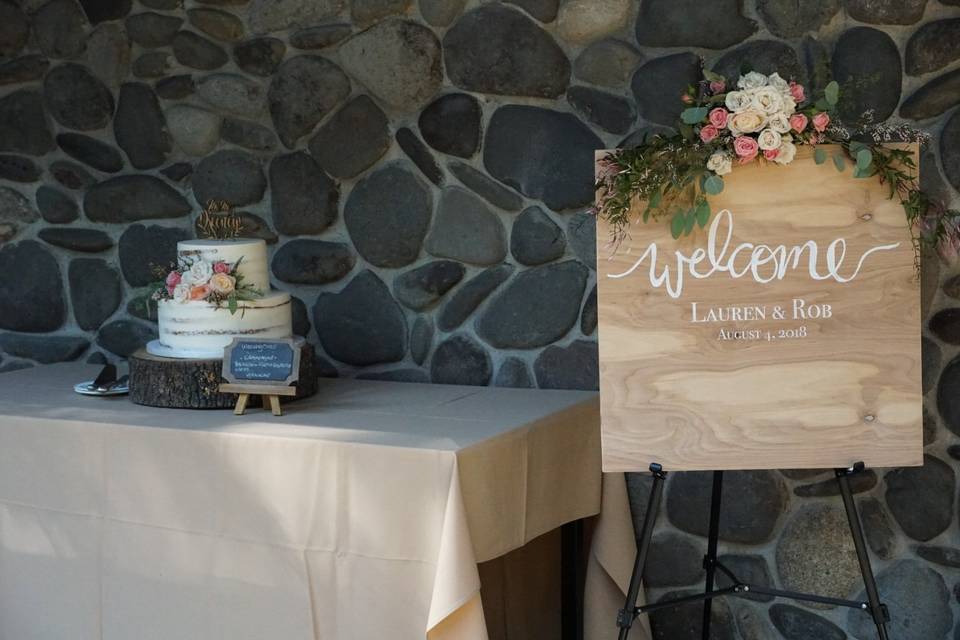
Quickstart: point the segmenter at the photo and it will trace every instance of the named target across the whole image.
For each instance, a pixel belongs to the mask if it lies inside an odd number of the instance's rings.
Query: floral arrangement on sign
[[[610,223],[614,249],[627,237],[632,218],[632,205],[641,200],[647,204],[640,217],[644,223],[669,217],[671,234],[676,239],[706,225],[711,215],[709,197],[723,192],[724,176],[740,165],[756,162],[786,165],[793,161],[799,144],[815,146],[814,159],[818,165],[830,160],[839,172],[851,165],[854,178],[876,177],[889,188],[889,198],[898,197],[904,208],[918,257],[921,246],[935,248],[946,261],[956,260],[960,250],[960,215],[920,190],[916,163],[909,151],[882,145],[889,139],[924,142],[927,135],[905,125],[865,128],[849,133],[832,114],[841,93],[835,80],[828,83],[819,99],[812,100],[804,86],[774,73],[768,75],[753,71],[743,73],[733,89],[728,88],[726,77],[705,70],[703,79],[680,96],[683,103],[677,134],[648,137],[637,148],[614,151],[599,161],[596,214]],[[832,155],[820,144],[835,144],[840,148]]]

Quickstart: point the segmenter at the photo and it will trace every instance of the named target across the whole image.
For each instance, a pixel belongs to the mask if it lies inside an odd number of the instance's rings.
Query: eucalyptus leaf
[[[707,69],[703,69],[703,75],[708,81],[713,82],[725,82],[725,77],[721,75]]]
[[[710,175],[704,182],[703,188],[706,193],[710,195],[718,195],[724,190],[724,181],[720,176],[714,175]]]
[[[703,198],[698,205],[696,211],[697,222],[700,228],[706,227],[705,226],[709,220],[711,210],[707,200]]]
[[[689,125],[696,124],[700,122],[707,117],[709,111],[707,107],[691,107],[684,110],[681,114],[681,118],[682,122]]]
[[[836,168],[840,172],[844,171],[846,163],[844,157],[841,153],[833,154],[833,161]]]
[[[825,149],[817,147],[814,152],[814,159],[816,164],[820,165],[826,162],[828,155]]]
[[[815,102],[815,108],[820,111],[828,111],[834,106],[828,102],[825,98],[821,98]]]
[[[238,304],[237,299],[235,295],[230,295],[228,298],[228,308],[232,316],[236,313],[238,308]]]
[[[656,190],[651,196],[648,203],[649,208],[658,208],[662,199],[662,193],[660,190]]]
[[[692,208],[686,212],[685,217],[684,231],[684,235],[689,235],[692,231],[697,219],[697,214],[696,209]]]
[[[671,234],[674,239],[678,239],[682,235],[685,224],[685,218],[682,212],[677,211],[673,216],[671,223]]]
[[[837,104],[839,97],[839,84],[835,81],[831,81],[826,85],[824,92],[824,96],[829,105],[833,106]]]
[[[856,166],[859,171],[864,172],[869,168],[873,161],[873,157],[871,151],[866,148],[862,148],[856,152]]]

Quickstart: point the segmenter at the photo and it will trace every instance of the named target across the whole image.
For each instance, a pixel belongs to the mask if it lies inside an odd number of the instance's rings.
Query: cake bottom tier
[[[226,305],[218,306],[203,301],[177,302],[170,300],[161,300],[158,305],[159,350],[154,354],[172,357],[222,357],[222,351],[235,337],[248,338],[289,338],[292,334],[292,317],[290,295],[279,291],[251,301],[240,302],[237,311],[232,314]]]

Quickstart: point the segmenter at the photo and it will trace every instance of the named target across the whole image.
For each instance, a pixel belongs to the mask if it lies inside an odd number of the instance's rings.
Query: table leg
[[[584,565],[583,560],[583,541],[584,529],[582,520],[577,520],[564,524],[561,529],[561,640],[583,640],[583,631],[584,627],[583,610]]]

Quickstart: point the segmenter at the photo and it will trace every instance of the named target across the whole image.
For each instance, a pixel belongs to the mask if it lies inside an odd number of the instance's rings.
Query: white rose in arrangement
[[[752,71],[740,77],[737,83],[738,88],[746,90],[757,89],[768,85],[768,77],[764,74]]]
[[[182,282],[175,287],[174,287],[172,296],[174,301],[181,303],[189,301],[190,295],[191,285]]]
[[[767,121],[767,127],[781,134],[788,133],[791,129],[788,116],[783,112],[779,112],[769,117]]]
[[[730,114],[728,118],[727,125],[733,135],[736,136],[746,133],[752,133],[762,130],[766,124],[767,117],[759,111],[751,109],[736,113]]]
[[[774,158],[774,162],[784,165],[788,164],[793,161],[794,157],[795,157],[797,148],[795,144],[788,140],[783,139],[779,148],[776,158]]]
[[[225,273],[216,273],[210,278],[209,283],[210,288],[216,293],[224,295],[228,295],[235,290],[236,278]]]
[[[789,83],[776,72],[768,76],[768,86],[772,87],[782,94],[786,94],[789,95]]]
[[[754,108],[766,114],[771,115],[781,111],[784,106],[782,97],[779,91],[771,87],[762,87],[752,92],[752,103]]]
[[[751,107],[752,103],[752,98],[749,93],[742,91],[731,91],[726,94],[725,101],[725,105],[728,111],[733,112],[739,112]]]
[[[782,138],[781,134],[769,128],[763,130],[759,135],[757,139],[760,150],[770,150],[779,149],[782,143]]]
[[[213,274],[213,270],[212,266],[209,262],[202,260],[198,260],[192,264],[187,272],[190,276],[191,284],[196,285],[202,285],[207,283]]]
[[[788,94],[781,94],[782,104],[782,111],[788,116],[793,114],[796,110],[796,103],[792,96]]]
[[[706,168],[721,176],[730,173],[732,170],[732,159],[730,155],[722,152],[715,152],[708,160]]]

